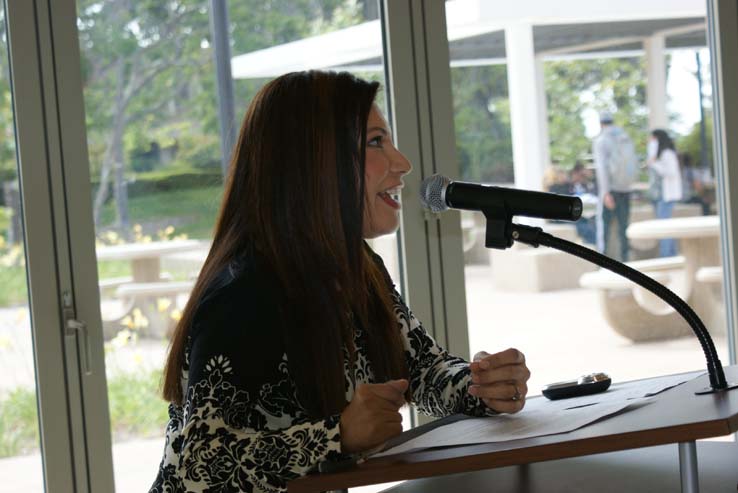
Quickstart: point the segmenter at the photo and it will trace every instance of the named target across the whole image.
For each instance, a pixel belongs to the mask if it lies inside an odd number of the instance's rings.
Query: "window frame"
[[[96,263],[82,86],[75,0],[6,0],[6,16],[23,212],[29,295],[46,491],[62,492],[113,491],[114,480]],[[469,359],[462,239],[459,212],[430,215],[422,210],[416,196],[421,179],[433,173],[457,176],[449,56],[444,2],[425,2],[421,0],[381,0],[392,121],[398,145],[416,167],[403,193],[401,245],[402,287],[415,313],[437,340],[455,354]],[[738,86],[738,66],[732,63],[738,56],[738,14],[735,2],[708,1],[708,35],[713,61],[716,169],[718,177],[718,198],[723,219],[721,224],[725,296],[729,332],[730,364],[736,364],[736,263],[738,200],[731,198],[730,190],[738,190],[738,174],[727,164],[738,160],[738,141],[729,138],[730,130],[738,129],[738,92],[724,89]],[[88,339],[64,330],[69,317],[87,322]],[[84,343],[91,345],[90,375],[81,370]]]

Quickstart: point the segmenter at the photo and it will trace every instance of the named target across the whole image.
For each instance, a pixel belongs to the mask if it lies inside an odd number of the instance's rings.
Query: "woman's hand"
[[[361,452],[377,446],[402,432],[402,417],[398,410],[405,404],[404,395],[408,387],[408,381],[404,379],[391,381],[381,384],[360,384],[357,388],[353,398],[341,414],[340,425],[342,452],[347,453]]]
[[[523,409],[528,390],[527,383],[530,376],[530,372],[526,365],[524,354],[516,349],[512,348],[492,355],[485,352],[480,352],[475,355],[470,367],[472,374],[472,383],[469,387],[469,393],[482,399],[488,408],[498,412],[507,413],[516,413]]]

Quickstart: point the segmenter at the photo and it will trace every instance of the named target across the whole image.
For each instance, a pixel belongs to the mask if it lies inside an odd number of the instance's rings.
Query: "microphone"
[[[503,207],[510,216],[522,216],[546,219],[576,221],[581,217],[583,205],[579,197],[558,194],[491,186],[465,182],[453,181],[444,176],[436,174],[423,180],[420,189],[420,198],[424,207],[435,213],[444,211],[449,208],[479,211]]]

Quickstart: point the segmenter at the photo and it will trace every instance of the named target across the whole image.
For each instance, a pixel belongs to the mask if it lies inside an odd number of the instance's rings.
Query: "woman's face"
[[[394,145],[388,124],[375,104],[373,106],[368,117],[365,168],[365,188],[366,198],[363,227],[363,237],[369,239],[395,232],[399,225],[399,214],[401,207],[399,199],[403,183],[402,179],[404,175],[410,172],[412,168],[408,160]]]

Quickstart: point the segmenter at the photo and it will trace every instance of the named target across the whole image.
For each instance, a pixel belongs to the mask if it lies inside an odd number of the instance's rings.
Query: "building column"
[[[657,34],[648,38],[644,41],[644,45],[646,64],[647,94],[646,98],[649,111],[649,130],[659,128],[664,129],[668,128],[666,80],[665,36]]]
[[[505,40],[513,154],[515,187],[542,191],[544,170],[550,163],[546,97],[544,83],[543,62],[534,55],[533,25],[520,23],[510,25],[505,28]]]

